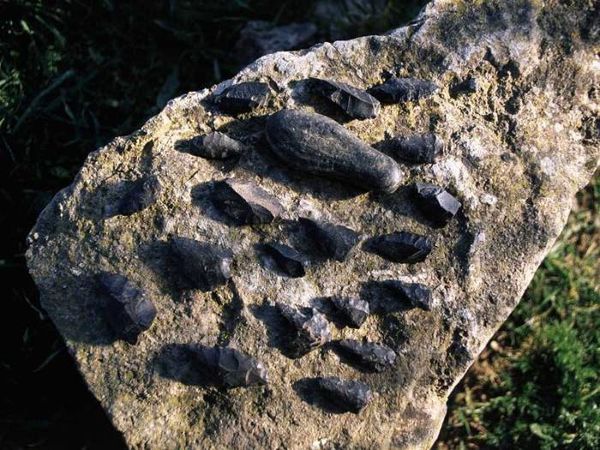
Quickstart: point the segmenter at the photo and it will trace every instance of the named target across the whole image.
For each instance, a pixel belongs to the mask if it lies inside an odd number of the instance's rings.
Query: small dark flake
[[[331,300],[334,306],[341,312],[349,326],[353,328],[360,328],[367,318],[369,316],[370,310],[368,302],[367,302],[355,297],[346,298],[342,297],[332,297]]]
[[[474,94],[477,90],[477,80],[471,76],[466,79],[458,83],[451,87],[450,92],[453,97],[463,94]]]
[[[358,413],[371,401],[373,396],[371,390],[367,384],[359,381],[346,380],[335,377],[324,377],[317,379],[317,386],[328,398],[338,406],[346,411]]]
[[[215,184],[212,199],[214,206],[224,214],[234,221],[239,225],[258,224],[270,223],[276,218],[280,216],[283,211],[283,207],[275,197],[250,181],[243,181],[232,178]]]
[[[192,286],[206,292],[211,291],[222,285],[226,284],[231,277],[231,273],[230,266],[233,260],[233,256],[230,250],[208,243],[181,237],[172,237],[170,241],[170,245],[174,255],[178,259],[179,265],[183,274]]]
[[[257,82],[242,82],[231,86],[227,88],[220,94],[216,97],[215,102],[223,112],[234,114],[249,112],[256,108],[265,106],[271,94],[271,90],[267,83]]]
[[[139,335],[150,327],[156,316],[157,311],[153,303],[145,294],[142,290],[137,287],[124,276],[106,272],[97,275],[97,279],[103,291],[107,295],[110,300],[106,305],[107,320],[115,333],[120,338],[131,344],[136,344],[138,340]]]
[[[402,231],[380,236],[372,239],[369,245],[369,249],[380,256],[394,262],[401,263],[408,263],[410,264],[424,261],[431,251],[432,247],[431,241],[426,237],[418,234]]]
[[[382,84],[369,89],[369,93],[384,103],[390,104],[411,101],[415,101],[433,94],[439,88],[436,84],[430,81],[412,78],[400,78],[392,77]]]
[[[338,342],[341,353],[347,356],[347,357],[366,369],[377,372],[381,372],[394,364],[397,355],[392,349],[384,345],[368,342],[362,342],[355,340],[345,339]]]
[[[433,133],[427,133],[423,134],[413,134],[405,136],[397,136],[389,140],[382,143],[381,148],[387,152],[391,156],[395,159],[417,164],[432,163],[442,154],[444,147],[443,141]]]
[[[197,156],[209,159],[224,159],[241,155],[245,150],[244,144],[220,132],[212,132],[203,136],[198,136],[191,141],[190,148],[191,153]]]
[[[449,220],[453,218],[461,207],[461,203],[453,196],[441,187],[425,183],[416,183],[414,187],[417,203],[424,215],[438,227],[442,227],[446,225]]]
[[[299,221],[306,230],[308,235],[323,256],[340,261],[345,261],[349,255],[359,242],[359,235],[353,230],[344,226],[318,220],[306,218],[300,218]]]
[[[117,214],[128,216],[143,210],[153,204],[156,200],[160,187],[158,179],[155,175],[135,182],[119,203],[117,207]]]
[[[386,280],[377,283],[378,291],[379,294],[376,300],[375,309],[379,312],[388,313],[402,311],[406,309],[406,302],[412,306],[420,308],[427,311],[431,311],[433,304],[433,297],[429,288],[423,284],[417,283],[408,283],[397,280]]]
[[[199,362],[218,379],[218,383],[230,388],[237,387],[244,387],[256,385],[263,385],[268,383],[268,374],[262,363],[250,356],[235,349],[227,347],[200,347],[195,354]]]
[[[274,260],[280,270],[287,275],[294,278],[303,277],[305,274],[305,268],[307,264],[306,257],[291,247],[283,244],[275,243],[269,243],[265,247],[269,254]]]
[[[356,119],[367,119],[377,117],[381,107],[379,101],[367,92],[344,83],[314,78],[310,78],[310,84],[313,90],[339,107],[350,117]]]
[[[302,312],[295,308],[281,303],[277,305],[278,309],[284,318],[295,328],[296,332],[291,341],[292,357],[298,358],[332,340],[332,335],[329,324],[324,315],[313,309],[307,313]]]

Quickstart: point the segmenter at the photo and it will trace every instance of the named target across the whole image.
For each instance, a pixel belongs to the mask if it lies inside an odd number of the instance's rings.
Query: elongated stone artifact
[[[354,119],[367,119],[374,118],[379,114],[381,107],[379,101],[371,95],[365,91],[344,83],[334,81],[315,78],[309,80],[312,89],[344,111],[348,116]]]
[[[342,262],[346,260],[358,243],[360,239],[359,234],[353,230],[345,226],[310,218],[300,218],[299,221],[304,228],[316,247],[323,256]]]
[[[290,246],[278,243],[270,243],[266,245],[267,251],[274,260],[280,270],[287,275],[294,278],[303,277],[305,274],[305,268],[308,262],[305,256]]]
[[[268,383],[268,374],[263,364],[252,357],[234,348],[214,346],[216,347],[200,347],[195,353],[199,363],[204,366],[211,372],[218,384],[231,388],[238,387],[246,387],[258,385],[264,385]]]
[[[111,327],[117,336],[122,339],[131,344],[136,344],[141,333],[150,328],[157,314],[157,311],[152,301],[148,298],[144,292],[122,275],[106,272],[102,272],[96,277],[104,294],[106,294],[108,301],[105,305],[105,309],[106,317]]]
[[[419,207],[425,216],[438,227],[443,227],[453,218],[461,207],[461,203],[453,196],[441,187],[426,183],[416,183],[414,186],[414,192],[417,203]]]
[[[432,249],[432,243],[427,237],[417,234],[403,231],[388,234],[377,237],[371,240],[368,245],[370,251],[379,255],[384,258],[394,262],[411,264],[424,261]]]
[[[133,183],[133,185],[127,192],[117,207],[117,214],[128,216],[144,210],[154,203],[159,192],[160,186],[158,178],[154,176],[150,176],[150,177],[139,180]]]
[[[212,132],[203,136],[199,136],[193,139],[190,144],[190,150],[192,154],[209,159],[224,159],[239,156],[245,151],[245,146],[240,142],[220,132]]]
[[[318,388],[334,403],[345,411],[358,413],[365,408],[372,399],[373,395],[371,390],[367,384],[359,381],[347,380],[336,377],[323,377],[317,379]]]
[[[382,143],[382,148],[391,156],[395,159],[411,163],[418,164],[432,163],[442,154],[444,147],[443,141],[433,133],[420,134],[400,135]]]
[[[369,89],[369,93],[378,99],[383,103],[391,104],[418,100],[432,95],[438,88],[436,84],[430,81],[413,78],[400,78],[392,77],[382,84]]]
[[[420,283],[409,283],[398,280],[386,280],[375,283],[377,297],[373,301],[371,308],[381,313],[391,313],[405,310],[410,306],[429,311],[433,308],[433,297],[430,289],[426,286]]]
[[[215,98],[215,102],[223,112],[233,114],[245,113],[266,105],[271,94],[268,84],[260,82],[242,82],[228,87]]]
[[[281,215],[283,211],[283,207],[275,197],[257,185],[249,181],[245,181],[231,178],[215,183],[212,197],[212,201],[215,207],[239,225],[263,224],[271,222]]]
[[[332,340],[332,335],[329,324],[324,315],[313,309],[306,313],[280,302],[277,307],[281,314],[294,328],[294,333],[291,334],[290,345],[292,352],[292,357],[298,358]]]
[[[338,342],[339,348],[343,354],[363,367],[374,372],[381,372],[393,366],[397,355],[392,349],[384,345],[371,342],[362,342],[350,339],[344,339]]]
[[[172,237],[170,241],[171,250],[178,261],[178,264],[187,281],[194,287],[206,292],[211,291],[222,285],[226,284],[231,277],[231,264],[233,260],[233,254],[228,250],[213,244],[182,237]]]
[[[341,313],[344,319],[351,328],[360,328],[369,316],[370,312],[369,303],[356,297],[348,297],[350,298],[334,296],[330,299],[333,304]]]
[[[399,167],[394,160],[361,141],[336,122],[322,115],[295,110],[283,109],[268,118],[266,127],[267,139],[274,153],[286,164],[296,170],[339,180],[355,185],[364,189],[392,193],[398,188],[402,181],[402,175]]]

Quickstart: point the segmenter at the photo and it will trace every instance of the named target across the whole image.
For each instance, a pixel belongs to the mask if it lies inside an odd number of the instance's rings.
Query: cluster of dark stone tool
[[[320,114],[284,109],[272,115],[267,119],[266,130],[267,139],[274,153],[283,163],[296,170],[347,182],[369,191],[394,192],[402,182],[402,173],[397,163],[391,158],[366,144],[333,120]]]
[[[194,155],[209,159],[225,159],[239,156],[246,150],[244,144],[220,132],[212,132],[205,135],[194,138],[190,143],[190,152]]]
[[[249,112],[255,109],[266,105],[271,95],[271,90],[267,83],[257,82],[244,82],[232,85],[225,89],[215,98],[215,102],[221,111],[232,114],[237,114]]]
[[[338,342],[338,351],[345,356],[367,370],[377,372],[381,372],[393,365],[396,359],[396,353],[390,348],[384,345],[370,342],[362,342],[355,340],[345,339]]]
[[[172,237],[170,241],[170,247],[174,256],[178,261],[178,265],[186,279],[192,286],[206,292],[211,291],[222,285],[226,284],[231,277],[231,271],[230,267],[233,260],[233,255],[230,250],[208,243],[182,237]]]
[[[305,274],[305,268],[308,263],[306,257],[292,247],[278,243],[268,243],[265,247],[270,256],[271,256],[281,271],[287,275],[294,278],[303,277]]]
[[[433,133],[426,133],[424,134],[414,134],[397,136],[382,143],[380,147],[395,159],[415,164],[421,164],[432,163],[442,154],[444,147],[443,141]]]
[[[416,183],[414,187],[414,192],[417,203],[423,214],[437,227],[443,227],[453,218],[461,207],[461,203],[453,196],[441,187],[425,183]]]
[[[350,328],[360,328],[369,316],[370,312],[369,303],[356,297],[351,297],[347,298],[343,297],[332,297],[331,301],[337,310],[339,310]]]
[[[343,410],[358,413],[371,401],[373,396],[370,387],[366,384],[360,381],[346,380],[336,377],[324,377],[316,379],[318,389],[331,401]]]
[[[401,232],[396,232],[380,236],[373,239],[368,243],[369,250],[388,260],[399,263],[407,263],[411,264],[424,261],[432,249],[432,243],[427,237],[417,234],[403,231]]]
[[[160,188],[159,180],[155,176],[151,176],[134,182],[130,188],[122,198],[117,207],[117,214],[128,216],[145,209],[155,202]]]
[[[322,255],[329,258],[342,262],[346,260],[349,255],[359,242],[360,238],[358,233],[347,227],[315,219],[307,218],[300,218],[299,222],[304,228],[307,234]]]
[[[439,87],[431,81],[413,78],[402,78],[392,77],[382,84],[369,89],[369,93],[383,103],[390,104],[411,101],[415,101],[432,95]]]
[[[315,78],[309,78],[309,84],[310,88],[326,99],[340,108],[350,117],[354,119],[368,119],[376,117],[379,113],[381,108],[380,102],[367,92],[344,83]]]
[[[213,191],[212,202],[216,208],[231,219],[238,225],[261,224],[269,223],[281,215],[283,211],[283,207],[275,197],[257,185],[249,181],[244,181],[232,178],[215,183]]]
[[[268,383],[268,374],[262,363],[250,356],[233,348],[215,346],[217,347],[200,347],[193,353],[198,362],[206,371],[210,373],[212,379],[217,380],[225,387],[244,387],[256,385],[263,385]]]
[[[281,303],[277,307],[282,316],[294,327],[295,333],[290,340],[290,348],[292,357],[297,358],[331,341],[332,335],[329,324],[324,315],[314,309],[307,313],[302,312],[297,309]]]
[[[107,297],[108,301],[105,305],[106,318],[116,336],[131,344],[136,344],[138,340],[139,335],[150,327],[156,316],[157,311],[151,300],[147,298],[146,294],[125,277],[121,275],[107,272],[103,272],[97,275],[97,280],[103,292]]]
[[[377,282],[378,299],[376,305],[371,305],[372,309],[376,309],[379,313],[391,313],[405,310],[408,305],[428,311],[432,310],[433,302],[433,297],[430,289],[426,286],[420,283],[408,283],[397,280],[386,280]]]

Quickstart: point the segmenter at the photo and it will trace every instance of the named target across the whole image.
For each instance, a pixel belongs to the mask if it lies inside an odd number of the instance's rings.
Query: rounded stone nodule
[[[346,182],[366,190],[394,193],[403,181],[401,169],[393,159],[363,142],[332,119],[322,115],[295,110],[284,109],[270,116],[267,121],[266,128],[267,139],[273,151],[282,161],[293,169]]]

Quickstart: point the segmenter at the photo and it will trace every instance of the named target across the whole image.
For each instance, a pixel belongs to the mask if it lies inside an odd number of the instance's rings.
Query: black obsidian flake
[[[277,243],[269,243],[264,247],[273,259],[281,271],[287,275],[294,278],[303,277],[305,274],[305,268],[307,264],[306,257],[294,249],[286,245]]]
[[[117,214],[128,216],[143,210],[153,204],[156,200],[160,187],[159,181],[156,176],[150,176],[150,177],[134,182],[131,187],[119,203],[117,207]]]
[[[263,385],[268,383],[268,374],[262,363],[250,356],[233,348],[216,346],[214,347],[200,347],[195,353],[199,363],[205,367],[216,379],[217,383],[229,388],[238,387],[245,387],[257,385]]]
[[[436,84],[430,81],[413,78],[400,78],[392,77],[382,84],[369,89],[369,93],[384,103],[390,104],[411,101],[415,101],[433,94],[439,88]]]
[[[476,78],[470,76],[462,81],[456,84],[451,87],[450,92],[453,97],[457,97],[459,95],[465,95],[472,94],[477,92],[477,82]]]
[[[313,90],[339,107],[350,117],[356,119],[367,119],[376,117],[380,111],[381,107],[379,101],[371,95],[365,91],[344,83],[315,78],[310,78],[310,85]]]
[[[193,139],[190,144],[190,152],[194,155],[209,159],[224,159],[239,156],[245,151],[244,145],[240,142],[220,132],[212,132],[203,136],[199,136]]]
[[[211,291],[222,285],[226,284],[231,277],[231,272],[230,267],[233,260],[233,256],[230,250],[208,243],[182,237],[172,237],[170,241],[171,250],[178,261],[180,269],[185,277],[192,286],[205,292]]]
[[[216,208],[239,225],[260,224],[270,223],[275,219],[280,216],[283,211],[283,207],[275,197],[255,184],[249,181],[243,181],[232,178],[215,183],[212,198],[212,202]]]
[[[313,309],[309,312],[305,313],[293,307],[281,303],[276,306],[283,317],[294,327],[295,331],[290,343],[290,347],[292,351],[292,357],[297,358],[331,341],[332,335],[329,324],[324,315]]]
[[[425,183],[415,183],[414,188],[414,193],[416,198],[417,204],[425,216],[437,227],[443,227],[453,218],[461,207],[461,203],[453,196],[441,187]]]
[[[366,384],[360,381],[346,380],[335,377],[323,377],[317,379],[317,385],[323,394],[339,407],[345,411],[349,411],[355,413],[359,413],[371,401],[373,396],[370,387]]]
[[[391,156],[395,159],[416,164],[421,164],[432,163],[442,154],[444,147],[443,141],[433,133],[426,133],[424,134],[413,134],[405,136],[397,136],[383,143],[382,148]]]
[[[374,238],[369,244],[369,250],[388,260],[399,263],[406,263],[410,264],[424,261],[432,249],[432,243],[427,237],[417,234],[403,231],[401,232],[396,232]]]
[[[107,272],[103,272],[97,275],[97,281],[109,300],[106,306],[106,314],[108,322],[115,333],[118,337],[131,344],[136,344],[138,340],[139,335],[150,327],[156,316],[157,311],[151,300],[147,298],[146,294],[125,277],[121,275]]]
[[[346,297],[332,297],[331,301],[336,308],[340,311],[347,324],[352,328],[360,328],[369,316],[370,312],[369,303],[358,298],[354,297],[344,298]]]
[[[236,114],[249,112],[256,108],[265,106],[270,96],[271,92],[268,84],[260,82],[242,82],[231,86],[227,88],[220,94],[216,97],[215,101],[219,108],[225,113]]]
[[[361,366],[370,371],[380,372],[394,365],[397,355],[393,350],[385,345],[368,342],[362,342],[355,340],[345,339],[338,342],[341,353]]]
[[[300,218],[299,221],[304,228],[316,247],[320,252],[324,256],[341,262],[346,260],[349,255],[359,242],[359,236],[357,232],[345,226],[308,218]]]
[[[414,307],[417,307],[427,311],[431,311],[433,304],[433,297],[429,288],[423,284],[417,283],[408,283],[397,280],[386,280],[377,283],[377,287],[378,295],[376,299],[375,309],[379,312],[386,313],[396,312],[405,310],[407,303]]]

